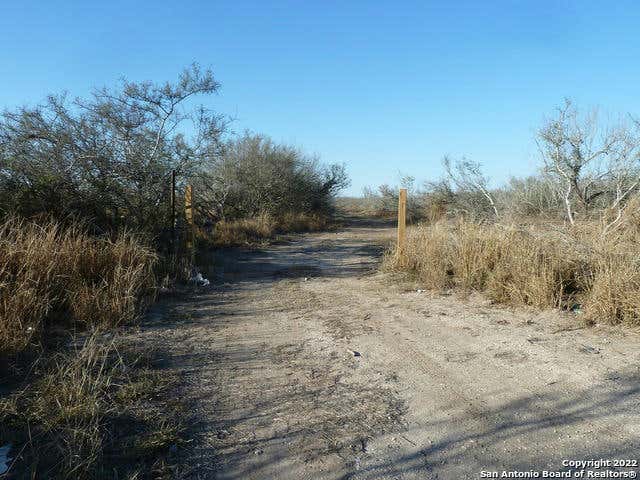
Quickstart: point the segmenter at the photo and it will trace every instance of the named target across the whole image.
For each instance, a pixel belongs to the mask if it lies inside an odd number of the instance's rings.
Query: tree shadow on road
[[[480,478],[480,471],[516,470],[520,471],[567,470],[562,465],[562,460],[615,459],[635,459],[640,451],[640,439],[621,431],[630,421],[637,432],[640,425],[637,414],[640,403],[640,377],[637,372],[614,375],[616,386],[612,389],[611,380],[575,392],[568,385],[566,391],[536,394],[507,401],[494,408],[488,408],[462,415],[453,414],[446,419],[413,426],[403,436],[407,438],[424,438],[424,433],[432,432],[433,441],[427,446],[416,445],[410,453],[405,453],[386,459],[374,459],[361,469],[352,473],[351,478],[362,479],[413,478],[410,474],[430,474],[438,478]]]
[[[197,261],[200,271],[217,285],[225,285],[242,286],[248,283],[270,283],[282,278],[327,277],[343,277],[363,275],[375,271],[384,252],[388,247],[392,234],[393,221],[386,219],[359,217],[343,217],[341,222],[346,229],[338,232],[326,232],[317,234],[295,235],[286,240],[261,248],[240,248],[236,247],[209,249],[199,253]]]
[[[211,395],[214,385],[225,385],[228,390],[215,392],[219,399],[213,410],[196,419],[196,430],[221,437],[211,442],[198,442],[200,448],[192,453],[191,461],[205,465],[211,473],[198,478],[273,478],[273,472],[285,472],[291,456],[303,455],[306,463],[333,458],[342,466],[328,477],[326,471],[305,478],[348,478],[359,479],[438,478],[442,479],[479,478],[481,470],[562,470],[562,460],[635,458],[640,449],[639,441],[622,430],[625,425],[638,430],[637,410],[640,405],[640,377],[636,371],[615,372],[598,384],[578,389],[571,385],[500,402],[493,406],[462,409],[457,405],[440,412],[429,422],[407,425],[403,417],[407,408],[394,392],[394,387],[381,379],[368,384],[348,381],[348,360],[337,358],[309,343],[273,346],[258,343],[253,348],[244,343],[231,343],[214,357],[186,360],[219,372],[202,391],[203,396]],[[256,385],[253,392],[238,398],[234,383],[265,371],[267,388]],[[224,462],[224,475],[217,477],[219,462]],[[273,423],[277,418],[288,418],[286,423]],[[208,400],[204,398],[196,403],[206,404]]]

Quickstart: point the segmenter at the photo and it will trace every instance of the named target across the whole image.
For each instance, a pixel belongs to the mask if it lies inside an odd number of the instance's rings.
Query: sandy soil
[[[538,470],[561,467],[562,460],[640,458],[640,335],[628,329],[606,327],[582,328],[573,314],[496,307],[481,297],[422,292],[417,285],[377,272],[382,251],[394,232],[389,224],[355,220],[336,233],[311,234],[259,251],[219,251],[205,272],[213,282],[188,301],[159,307],[143,335],[162,340],[170,347],[172,365],[180,371],[186,384],[182,394],[193,406],[194,421],[180,470],[181,477],[196,479],[456,479],[479,478],[482,470]]]

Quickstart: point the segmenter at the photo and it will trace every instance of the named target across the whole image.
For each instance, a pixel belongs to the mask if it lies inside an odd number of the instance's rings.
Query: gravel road
[[[561,469],[563,460],[640,458],[640,334],[634,330],[601,326],[583,329],[574,314],[493,306],[483,296],[422,292],[419,285],[378,272],[382,252],[394,234],[391,225],[378,221],[351,220],[340,231],[306,235],[257,251],[229,250],[217,252],[204,273],[213,282],[188,301],[170,304],[145,334],[161,338],[171,347],[171,361],[186,383],[181,393],[193,406],[193,424],[180,471],[185,479],[480,479],[482,471]]]

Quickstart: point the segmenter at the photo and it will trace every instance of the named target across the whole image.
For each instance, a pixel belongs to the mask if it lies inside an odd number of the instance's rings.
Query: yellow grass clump
[[[39,360],[36,368],[29,369],[29,374],[13,392],[0,398],[0,438],[14,445],[20,455],[12,465],[10,478],[22,479],[43,478],[94,479],[141,478],[143,472],[159,470],[172,445],[178,445],[182,440],[184,407],[178,403],[170,405],[163,399],[170,388],[174,388],[177,378],[171,373],[153,366],[159,353],[128,343],[116,335],[105,336],[95,331],[75,338],[69,347]]]
[[[410,229],[403,258],[392,251],[385,260],[386,269],[412,272],[427,288],[438,289],[458,288],[485,292],[494,301],[518,305],[529,305],[540,308],[556,307],[579,309],[589,321],[598,322],[640,324],[640,231],[631,227],[604,234],[599,225],[585,223],[571,228],[535,225],[508,226],[497,224],[480,224],[467,221],[421,224]]]
[[[293,232],[317,231],[326,228],[328,224],[327,216],[312,214],[291,212],[277,217],[265,213],[251,218],[232,220],[227,221],[223,220],[216,223],[210,236],[203,232],[202,237],[216,246],[227,246],[242,245],[260,242],[271,238],[278,234],[283,234]]]
[[[592,272],[589,293],[584,302],[585,312],[589,318],[597,321],[604,319],[611,323],[640,324],[640,235],[636,229],[629,228],[618,231],[606,236],[597,238],[595,244],[598,254],[593,259]]]
[[[54,222],[37,223],[13,218],[0,223],[0,354],[19,351],[47,330],[57,328],[114,326],[135,316],[141,297],[151,292],[154,285],[153,267],[156,261],[155,254],[139,242],[134,236],[124,233],[112,239],[90,236],[81,226],[64,227]]]

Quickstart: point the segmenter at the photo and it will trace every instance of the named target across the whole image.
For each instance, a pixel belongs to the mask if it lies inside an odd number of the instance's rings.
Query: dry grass
[[[370,217],[391,219],[397,217],[397,210],[395,207],[397,203],[397,198],[387,202],[389,204],[386,209],[384,203],[380,197],[367,198],[359,197],[339,197],[335,199],[335,205],[337,209],[344,214],[350,216],[363,217],[372,218]]]
[[[3,377],[3,391],[0,400],[0,439],[13,444],[11,478],[151,478],[148,472],[157,471],[170,445],[178,442],[181,427],[166,404],[159,405],[157,396],[172,378],[146,366],[138,350],[123,347],[117,336],[118,326],[135,318],[142,304],[153,296],[157,256],[134,235],[123,233],[113,238],[92,237],[80,226],[63,226],[54,222],[35,223],[13,218],[0,224],[0,373]]]
[[[329,223],[327,217],[322,215],[290,212],[277,218],[267,214],[263,214],[253,218],[228,221],[221,221],[215,224],[212,235],[200,234],[203,239],[213,245],[223,247],[259,243],[270,239],[279,234],[296,232],[318,231],[327,227]]]
[[[0,401],[0,436],[15,445],[18,464],[13,466],[12,471],[16,478],[150,478],[149,472],[163,462],[171,447],[180,443],[182,414],[158,402],[157,396],[175,380],[168,373],[152,369],[150,352],[139,352],[115,338],[105,341],[102,335],[93,334],[67,352],[56,354],[37,368],[43,370],[40,376],[23,379],[23,386]]]
[[[212,236],[204,238],[216,246],[227,246],[240,245],[257,242],[272,237],[275,232],[275,223],[270,216],[265,214],[254,218],[228,221],[220,221],[215,224]]]
[[[540,224],[515,226],[485,225],[463,221],[420,225],[410,229],[404,258],[391,253],[385,258],[385,268],[413,272],[427,288],[438,289],[459,288],[465,290],[483,291],[492,299],[498,302],[539,307],[582,308],[586,319],[593,322],[640,324],[640,236],[634,223],[603,237],[598,224],[584,223],[571,229],[549,225],[542,231]]]
[[[157,257],[131,234],[120,234],[116,239],[96,238],[89,235],[80,227],[62,227],[54,222],[39,224],[16,219],[9,219],[0,225],[0,353],[18,352],[49,329],[64,328],[113,326],[131,319],[135,316],[141,297],[151,292],[154,285],[153,269]]]
[[[584,301],[584,310],[590,320],[597,321],[605,320],[612,323],[640,324],[640,237],[628,231],[622,231],[613,235],[613,239],[599,239],[596,244],[597,254],[593,259],[591,280],[588,293]]]

